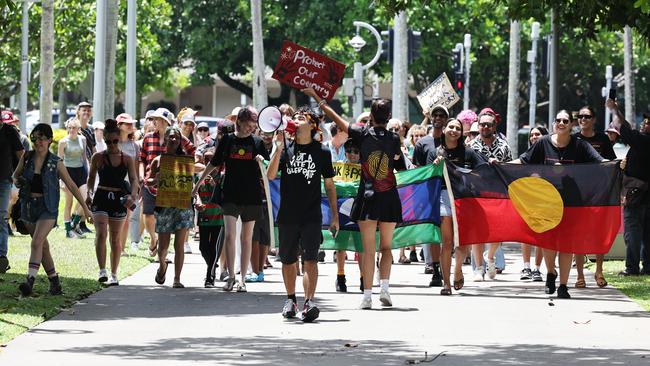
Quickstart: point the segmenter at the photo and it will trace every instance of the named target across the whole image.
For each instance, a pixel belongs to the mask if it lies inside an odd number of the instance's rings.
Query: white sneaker
[[[243,293],[247,292],[247,288],[246,287],[245,282],[238,282],[236,288],[236,292]]]
[[[184,245],[184,253],[187,254],[192,254],[192,250],[190,244],[186,242]]]
[[[117,276],[115,274],[111,274],[109,279],[107,283],[107,286],[118,286],[119,284]]]
[[[484,267],[482,266],[478,266],[474,271],[474,282],[480,282],[484,281]]]
[[[360,305],[359,308],[363,310],[367,310],[372,309],[372,300],[371,298],[367,298],[364,296]]]
[[[133,252],[137,252],[139,249],[139,243],[137,242],[131,242],[130,247]]]
[[[488,261],[487,271],[489,279],[494,280],[496,277],[496,271],[495,262],[493,261]]]
[[[392,301],[389,293],[388,290],[381,290],[379,299],[382,305],[383,306],[387,307],[391,307],[392,305]]]
[[[98,282],[103,283],[107,282],[108,280],[108,275],[106,269],[100,269],[99,272],[98,278]]]

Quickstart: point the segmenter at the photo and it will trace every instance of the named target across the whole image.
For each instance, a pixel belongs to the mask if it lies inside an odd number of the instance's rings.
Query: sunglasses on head
[[[570,123],[570,120],[568,119],[556,118],[555,121],[556,123],[560,123],[565,124],[565,125]]]
[[[107,145],[109,146],[113,144],[117,145],[119,143],[119,139],[114,139],[112,140],[106,139],[104,140],[106,144]]]
[[[587,114],[580,114],[576,116],[578,120],[579,119],[590,119],[594,116]]]

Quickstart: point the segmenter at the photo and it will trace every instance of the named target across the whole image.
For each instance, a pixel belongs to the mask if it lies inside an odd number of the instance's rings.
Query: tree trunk
[[[54,0],[42,0],[41,35],[40,45],[41,51],[40,78],[40,83],[41,89],[39,106],[40,110],[40,122],[51,124],[52,120],[53,96],[54,41]]]
[[[119,0],[108,0],[106,3],[106,16],[105,71],[104,119],[110,118],[114,118],[115,94],[115,65],[118,27],[119,5]]]
[[[267,93],[267,89],[265,75],[265,69],[263,41],[262,32],[261,9],[261,0],[251,0],[251,15],[253,46],[253,66],[254,70],[253,85],[253,105],[259,110],[268,104]]]
[[[59,121],[58,119],[59,128],[65,128],[65,123],[68,118],[67,113],[67,94],[65,89],[63,85],[62,84],[64,83],[60,83],[59,90],[58,102],[59,106]]]
[[[518,150],[517,135],[519,127],[519,106],[520,108],[519,97],[520,67],[520,26],[518,21],[511,21],[510,26],[510,44],[509,67],[508,95],[507,102],[507,132],[506,134],[508,145],[514,156],[518,156]]]

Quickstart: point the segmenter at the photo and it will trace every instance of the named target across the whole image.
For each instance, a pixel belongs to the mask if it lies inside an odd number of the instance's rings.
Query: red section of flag
[[[563,252],[582,254],[604,254],[608,253],[621,226],[621,206],[599,206],[565,207],[562,220],[558,226],[546,232],[538,234],[531,230],[518,213],[509,199],[471,198],[463,198],[454,200],[459,234],[459,245],[511,241],[525,243]]]
[[[281,82],[299,90],[312,87],[321,98],[328,100],[332,99],[337,89],[341,86],[346,66],[339,62],[309,49],[285,40],[282,45],[281,54],[272,76],[275,79]]]

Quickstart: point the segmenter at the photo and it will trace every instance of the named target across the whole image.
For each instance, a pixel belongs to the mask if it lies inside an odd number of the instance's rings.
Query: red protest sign
[[[296,89],[303,89],[311,86],[321,98],[328,100],[332,99],[336,91],[341,85],[345,69],[345,65],[337,61],[289,41],[285,40],[282,45],[282,49],[279,60],[272,76],[275,79]]]

